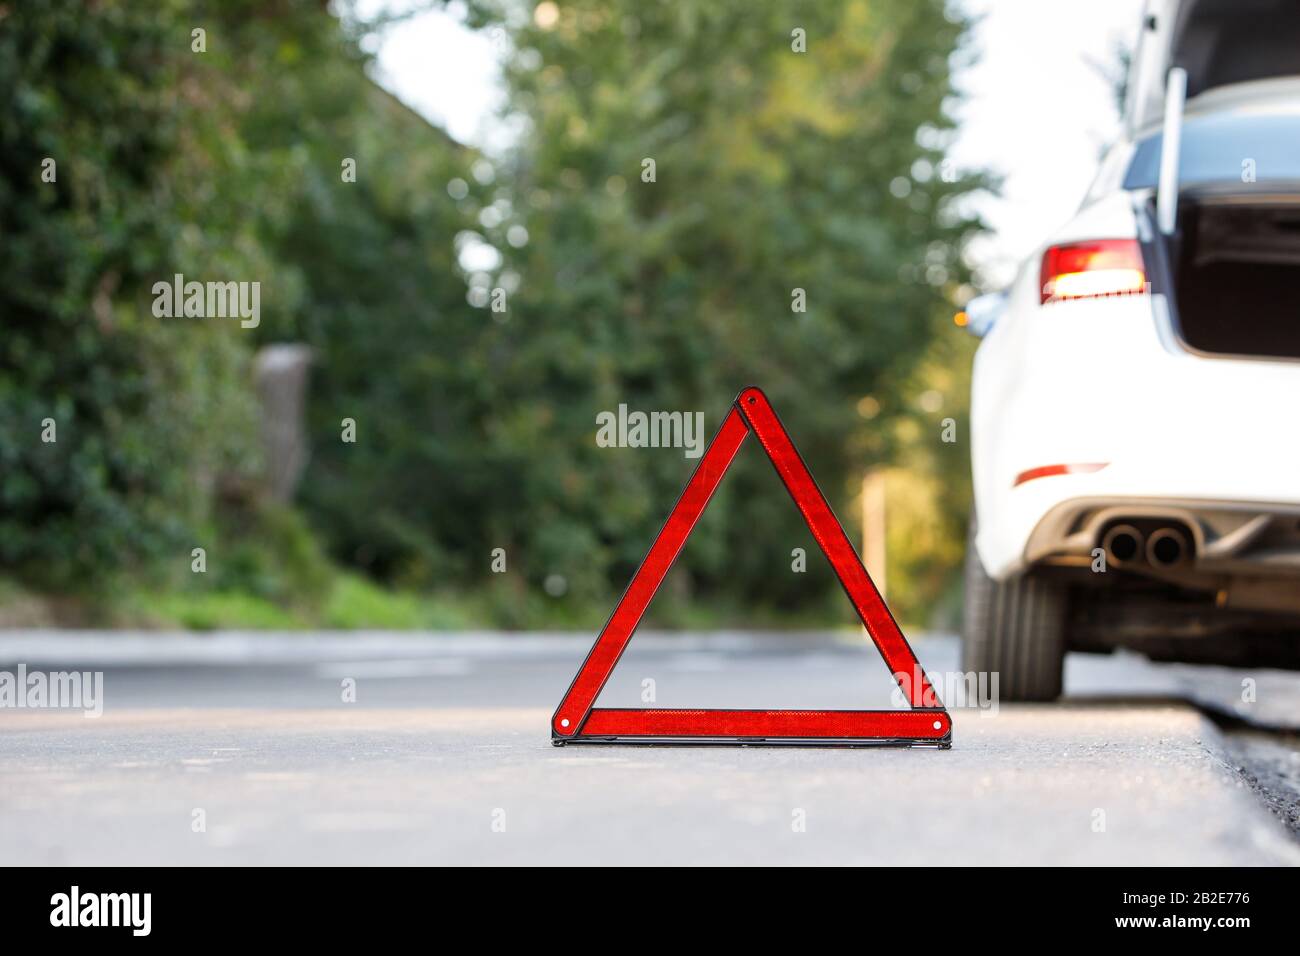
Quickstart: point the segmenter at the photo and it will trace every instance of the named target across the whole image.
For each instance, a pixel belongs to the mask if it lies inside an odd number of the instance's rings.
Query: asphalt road
[[[988,863],[1135,864],[1296,864],[1300,771],[1300,674],[1153,665],[1135,656],[1070,658],[1066,701],[1058,705],[958,709],[952,751],[879,749],[551,747],[547,720],[590,644],[591,635],[126,635],[11,633],[0,635],[0,670],[97,670],[103,673],[103,716],[88,718],[74,710],[0,708],[0,859],[9,864],[844,863],[907,865]],[[892,683],[875,653],[851,635],[729,635],[638,635],[601,699],[602,706],[643,706],[650,680],[656,707],[890,707]],[[933,636],[913,643],[932,676],[956,671],[956,642]]]

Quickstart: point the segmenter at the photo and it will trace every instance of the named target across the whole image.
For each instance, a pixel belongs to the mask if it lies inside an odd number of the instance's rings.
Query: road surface
[[[742,748],[551,747],[547,720],[591,643],[591,635],[184,635],[9,632],[0,636],[0,671],[102,671],[103,714],[92,718],[72,709],[0,709],[0,859],[11,864],[937,864],[1297,864],[1297,794],[1300,790],[1300,675],[1153,665],[1136,656],[1071,656],[1063,704],[957,709],[953,750]],[[600,704],[714,707],[888,707],[892,684],[878,657],[854,635],[637,635]],[[958,665],[955,640],[931,636],[913,642],[925,666],[939,682]]]

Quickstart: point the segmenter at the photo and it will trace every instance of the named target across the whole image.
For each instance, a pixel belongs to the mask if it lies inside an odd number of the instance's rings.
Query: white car
[[[1300,665],[1300,3],[1185,1],[1152,4],[1130,77],[1126,136],[1108,152],[1080,211],[1024,263],[1008,291],[970,302],[968,329],[983,338],[975,360],[972,390],[972,462],[975,502],[967,569],[963,652],[965,670],[997,672],[1007,700],[1050,700],[1060,695],[1064,652],[1132,648],[1155,658],[1275,666]]]

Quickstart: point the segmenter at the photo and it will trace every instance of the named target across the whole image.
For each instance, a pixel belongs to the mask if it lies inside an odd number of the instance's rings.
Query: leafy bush
[[[188,227],[168,186],[176,184],[185,107],[174,92],[181,80],[175,45],[188,36],[173,29],[179,4],[57,2],[9,6],[0,31],[0,81],[10,103],[0,118],[0,229],[7,253],[0,260],[0,313],[5,316],[0,351],[0,565],[28,582],[57,589],[104,587],[115,574],[184,547],[220,470],[254,467],[251,437],[256,434],[245,376],[247,350],[224,330],[189,322],[161,324],[149,312],[148,286],[154,278],[189,267],[177,239]]]

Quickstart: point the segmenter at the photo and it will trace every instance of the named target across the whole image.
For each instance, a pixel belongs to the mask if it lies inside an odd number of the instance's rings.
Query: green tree
[[[955,202],[981,182],[941,173],[951,57],[965,27],[941,2],[820,4],[731,2],[680,4],[572,0],[540,6],[527,22],[512,18],[512,4],[478,3],[475,22],[505,24],[515,46],[506,73],[511,106],[528,121],[498,191],[514,214],[483,234],[506,254],[506,269],[521,277],[506,322],[492,328],[501,394],[488,436],[508,465],[495,480],[490,528],[519,542],[534,578],[560,572],[582,593],[606,591],[627,579],[685,479],[691,464],[675,452],[597,449],[593,441],[595,414],[615,407],[704,410],[711,430],[741,386],[758,383],[773,398],[827,494],[843,514],[863,467],[893,455],[889,425],[906,403],[889,403],[872,426],[886,438],[863,442],[859,398],[901,391],[966,276],[958,251],[974,224]],[[817,607],[835,591],[830,577],[788,574],[791,547],[815,547],[760,455],[739,462],[686,551],[682,590],[785,608]],[[528,244],[514,250],[507,230],[525,227]],[[797,289],[806,296],[806,312],[791,309]]]
[[[218,148],[240,157],[257,180],[240,210],[274,260],[268,277],[277,305],[255,334],[258,342],[298,341],[314,349],[309,408],[311,459],[302,483],[301,503],[337,558],[388,581],[425,585],[448,578],[459,584],[477,580],[472,554],[484,554],[482,524],[494,505],[485,495],[485,480],[496,468],[481,425],[495,388],[491,357],[483,348],[489,317],[468,303],[466,278],[457,260],[457,237],[473,229],[484,204],[483,187],[471,172],[478,158],[370,81],[360,44],[363,28],[313,10],[308,14],[267,18],[262,3],[246,3],[243,13],[221,5],[215,71],[240,107]]]

